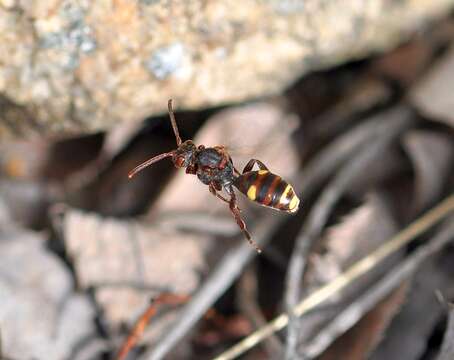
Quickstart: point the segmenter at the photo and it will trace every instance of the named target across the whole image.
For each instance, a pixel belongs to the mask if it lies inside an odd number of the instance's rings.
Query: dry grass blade
[[[308,216],[307,220],[300,235],[297,237],[295,247],[291,257],[287,274],[285,299],[287,311],[290,313],[290,322],[287,335],[286,358],[291,359],[296,356],[297,335],[299,326],[296,316],[292,315],[291,311],[301,297],[301,291],[300,286],[302,276],[305,270],[307,256],[314,241],[319,237],[333,207],[351,183],[367,165],[369,165],[376,157],[390,142],[411,120],[411,114],[406,108],[396,108],[381,114],[384,124],[380,131],[381,135],[371,144],[365,144],[355,157],[348,163],[344,166],[325,189]]]
[[[304,359],[311,359],[321,354],[340,335],[349,329],[379,302],[384,298],[417,270],[424,260],[441,250],[448,242],[454,240],[454,217],[450,217],[443,227],[429,244],[422,247],[400,264],[391,269],[388,274],[362,296],[344,310],[324,329],[307,345],[301,351],[304,355]],[[449,359],[453,359],[452,355]],[[454,331],[454,325],[452,331]]]
[[[388,256],[412,241],[418,236],[454,212],[454,193],[453,193],[432,209],[416,220],[385,243],[379,248],[371,254],[359,261],[332,281],[305,298],[294,308],[294,312],[297,316],[301,316],[321,304],[370,270]],[[271,334],[284,328],[288,324],[289,318],[287,314],[282,314],[266,325],[214,359],[219,360],[224,360],[233,359],[242,354],[259,343]]]

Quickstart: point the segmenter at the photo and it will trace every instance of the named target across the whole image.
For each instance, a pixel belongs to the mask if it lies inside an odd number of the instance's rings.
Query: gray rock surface
[[[94,309],[85,295],[78,295],[72,292],[71,275],[63,263],[55,256],[47,251],[42,234],[30,232],[6,225],[2,225],[0,232],[0,251],[1,255],[0,270],[0,307],[1,357],[12,359],[39,359],[58,360],[67,358],[71,355],[71,351],[81,342],[94,334]]]
[[[233,102],[279,92],[304,73],[317,68],[339,63],[391,47],[428,22],[447,13],[454,0],[379,0],[368,2],[353,0],[332,1],[318,0],[267,0],[246,0],[235,2],[194,0],[156,1],[151,0],[92,2],[84,0],[54,0],[42,2],[20,2],[16,0],[0,0],[0,138],[7,136],[29,137],[35,134],[62,134],[94,131],[109,128],[121,121],[137,121],[149,115],[165,111],[167,98],[175,98],[179,107],[190,108]]]

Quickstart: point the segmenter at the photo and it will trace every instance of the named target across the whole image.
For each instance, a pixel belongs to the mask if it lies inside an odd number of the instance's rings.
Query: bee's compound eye
[[[176,157],[175,161],[175,165],[178,167],[183,167],[185,164],[185,157],[183,156],[179,156],[177,157]]]

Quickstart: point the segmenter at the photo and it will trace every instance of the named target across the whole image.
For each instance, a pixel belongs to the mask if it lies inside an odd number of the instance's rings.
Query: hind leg
[[[250,234],[247,229],[246,225],[240,214],[241,211],[237,204],[236,197],[234,193],[233,188],[229,189],[229,193],[231,197],[229,203],[229,207],[232,214],[239,227],[245,236],[250,245],[254,247],[259,254],[262,250],[259,247],[256,242],[253,241]]]
[[[243,174],[247,172],[251,171],[254,165],[255,165],[256,163],[260,170],[267,170],[268,172],[268,169],[264,163],[259,160],[255,159],[251,159],[246,165],[243,170]]]
[[[225,202],[230,203],[230,201],[226,198],[218,193],[216,189],[214,184],[212,183],[210,184],[209,185],[209,189],[210,193],[217,197]]]

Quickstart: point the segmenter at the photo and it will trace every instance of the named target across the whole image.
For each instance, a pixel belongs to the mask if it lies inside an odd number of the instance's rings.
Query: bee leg
[[[259,160],[255,159],[251,159],[246,165],[243,170],[243,174],[248,172],[251,171],[254,165],[255,165],[256,163],[260,170],[267,170],[268,172],[268,169],[264,163]]]
[[[191,174],[195,175],[197,173],[197,169],[195,165],[189,165],[186,169],[186,174]]]
[[[242,174],[236,169],[237,168],[233,165],[233,161],[231,157],[229,155],[229,161],[231,164],[235,174],[239,176],[240,175]]]
[[[252,240],[251,236],[246,227],[246,225],[240,214],[240,210],[237,204],[236,197],[232,188],[231,190],[230,188],[229,192],[231,196],[229,203],[229,207],[231,212],[235,219],[235,220],[251,246],[253,246],[258,253],[261,253],[262,251],[257,244],[257,243]]]
[[[225,202],[230,203],[230,201],[222,195],[218,194],[214,184],[212,183],[210,184],[209,185],[209,190],[212,194]]]

